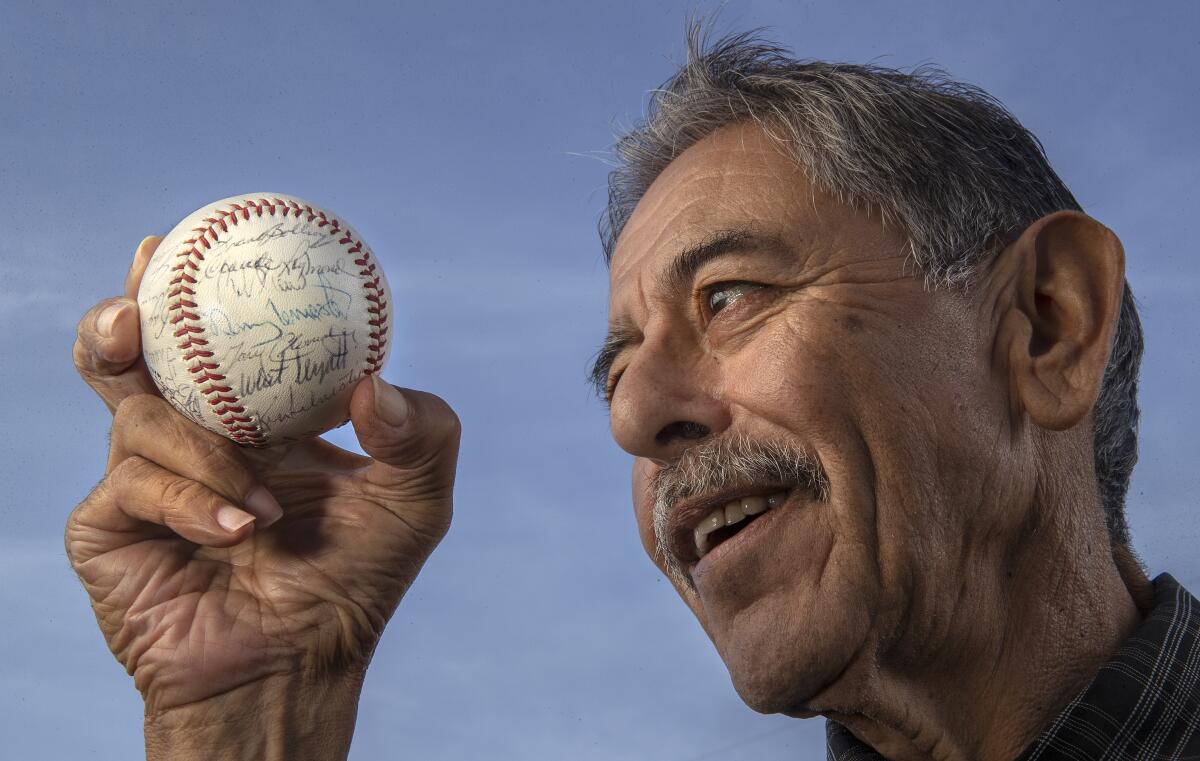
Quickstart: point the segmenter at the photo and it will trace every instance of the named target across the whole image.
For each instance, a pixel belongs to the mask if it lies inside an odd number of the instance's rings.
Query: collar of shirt
[[[1154,608],[1126,642],[1099,671],[1088,686],[1052,720],[1017,761],[1124,761],[1128,760],[1183,761],[1200,757],[1200,653],[1200,603],[1170,575],[1163,573],[1154,580]],[[827,761],[887,761],[836,721],[827,721]]]

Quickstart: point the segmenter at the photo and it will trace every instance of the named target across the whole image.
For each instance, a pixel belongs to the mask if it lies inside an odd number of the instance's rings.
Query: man
[[[609,399],[614,438],[634,456],[634,504],[643,543],[710,635],[743,699],[756,710],[828,718],[830,757],[838,759],[1188,758],[1197,754],[1197,602],[1166,574],[1150,584],[1129,545],[1122,504],[1136,455],[1136,379],[1142,340],[1116,236],[1084,214],[1046,162],[1037,141],[986,95],[964,85],[880,69],[794,62],[779,50],[739,36],[705,49],[695,38],[688,64],[657,94],[647,123],[620,141],[604,238],[611,271],[610,330],[592,376]],[[184,421],[156,395],[139,363],[133,291],[157,239],[150,238],[137,252],[123,298],[103,302],[82,319],[74,356],[82,374],[115,412],[108,476],[71,516],[66,543],[111,648],[145,697],[149,758],[333,758],[346,754],[363,674],[387,618],[449,524],[458,421],[438,398],[367,379],[355,390],[350,413],[366,459],[315,441],[275,457],[245,451]]]

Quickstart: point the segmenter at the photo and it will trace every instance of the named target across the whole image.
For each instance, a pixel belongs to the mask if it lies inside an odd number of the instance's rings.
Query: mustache
[[[688,587],[693,585],[680,559],[675,557],[669,533],[669,517],[671,508],[681,500],[712,493],[755,485],[771,485],[804,489],[816,502],[828,502],[830,488],[828,475],[818,459],[796,444],[779,440],[761,440],[743,436],[705,441],[687,449],[678,459],[660,467],[650,479],[649,487],[654,496],[653,527],[661,557],[673,581]]]

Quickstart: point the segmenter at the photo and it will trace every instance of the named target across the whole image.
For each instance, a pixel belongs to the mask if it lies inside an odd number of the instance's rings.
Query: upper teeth
[[[708,535],[723,527],[737,524],[748,516],[756,515],[781,505],[786,499],[786,493],[781,492],[765,496],[755,495],[732,500],[722,506],[716,508],[700,522],[694,530],[694,539],[698,556],[703,557],[709,550]]]

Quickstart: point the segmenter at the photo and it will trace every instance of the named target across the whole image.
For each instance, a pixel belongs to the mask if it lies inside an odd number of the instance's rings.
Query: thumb
[[[403,503],[449,502],[453,489],[461,428],[458,417],[446,402],[433,394],[394,387],[374,374],[360,382],[352,396],[350,405],[351,419],[360,444],[374,461],[362,475],[392,502],[391,509],[399,508]]]

